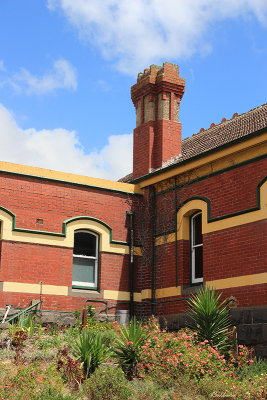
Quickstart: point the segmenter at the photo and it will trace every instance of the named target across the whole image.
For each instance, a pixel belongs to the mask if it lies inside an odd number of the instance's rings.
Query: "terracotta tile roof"
[[[159,170],[172,165],[178,164],[193,157],[197,156],[240,138],[267,127],[267,103],[240,115],[234,114],[232,119],[228,120],[223,119],[219,125],[211,124],[210,128],[206,130],[201,129],[199,133],[182,140],[182,153],[179,155],[164,163],[162,167]],[[122,182],[128,182],[134,177],[130,174],[119,180]]]
[[[133,178],[133,173],[131,173],[119,179],[118,182],[122,182],[126,183],[131,181]]]

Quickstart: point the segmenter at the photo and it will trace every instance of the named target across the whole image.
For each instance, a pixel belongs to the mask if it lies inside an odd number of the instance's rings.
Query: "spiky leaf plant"
[[[121,329],[121,337],[117,339],[114,351],[119,364],[125,373],[127,378],[130,379],[136,374],[136,367],[141,355],[142,347],[148,338],[148,334],[144,330],[142,327],[142,323],[137,321],[135,317],[134,317],[129,324]]]
[[[228,301],[226,299],[220,303],[221,293],[216,294],[215,289],[203,288],[193,295],[192,294],[188,302],[190,309],[188,314],[191,320],[189,327],[197,331],[199,340],[208,340],[213,347],[217,347],[221,352],[225,353],[230,348],[229,331],[231,324],[229,314],[227,307]]]
[[[75,357],[82,362],[87,378],[98,367],[109,358],[112,354],[113,350],[104,343],[102,336],[100,332],[96,333],[92,331],[84,329],[78,338],[74,343],[72,347]]]

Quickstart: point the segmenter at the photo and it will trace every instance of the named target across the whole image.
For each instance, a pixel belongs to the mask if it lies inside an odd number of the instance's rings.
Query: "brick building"
[[[131,92],[136,111],[136,127],[134,131],[133,173],[117,182],[0,162],[0,307],[10,304],[27,305],[41,296],[43,309],[71,311],[82,308],[86,299],[94,299],[94,305],[101,308],[100,300],[109,303],[111,313],[121,307],[142,316],[152,313],[166,316],[173,327],[179,326],[186,307],[185,299],[203,283],[222,291],[225,297],[233,297],[237,308],[232,312],[236,322],[251,329],[251,323],[259,324],[261,331],[267,327],[265,318],[267,293],[266,252],[266,212],[267,188],[266,175],[267,103],[242,115],[234,114],[231,120],[225,120],[181,141],[180,104],[185,88],[185,80],[179,77],[178,66],[164,62],[163,68],[153,65],[140,74]]]

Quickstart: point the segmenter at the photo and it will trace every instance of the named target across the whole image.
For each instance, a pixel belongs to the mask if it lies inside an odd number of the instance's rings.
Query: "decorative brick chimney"
[[[135,179],[151,172],[155,169],[161,167],[163,163],[180,154],[181,152],[181,124],[179,121],[179,107],[185,88],[185,80],[179,77],[179,69],[177,65],[165,62],[162,67],[155,65],[151,65],[149,69],[145,69],[143,73],[138,73],[137,83],[131,87],[131,97],[136,109],[136,127],[134,131],[133,166],[133,178]]]

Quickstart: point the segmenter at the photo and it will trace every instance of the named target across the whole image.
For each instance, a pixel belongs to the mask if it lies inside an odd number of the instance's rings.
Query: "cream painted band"
[[[104,290],[103,293],[103,297],[104,299],[108,299],[116,301],[129,301],[130,299],[130,292],[122,291]]]
[[[40,294],[41,289],[42,290],[42,294],[47,295],[52,295],[67,296],[68,294],[68,287],[66,286],[46,285],[42,285],[42,289],[40,284],[25,283],[19,282],[3,282],[3,292],[27,293],[38,294]]]
[[[19,282],[3,282],[3,292],[25,293],[40,294],[41,290],[43,295],[51,295],[68,296],[68,286],[64,286],[48,285],[42,284],[42,289],[40,284],[27,283]],[[130,293],[126,291],[103,290],[103,298],[116,301],[130,301]],[[135,301],[142,301],[139,300],[141,293],[135,293]],[[151,290],[145,290],[143,298],[147,298],[147,294],[151,294]]]
[[[180,296],[181,294],[181,286],[177,286],[179,287],[172,287],[166,288],[156,289],[156,293],[155,295],[156,299],[165,298],[165,297]]]
[[[238,287],[267,284],[267,273],[261,273],[259,274],[255,274],[233,277],[205,282],[207,286],[212,287],[217,290],[228,289]],[[27,293],[40,294],[40,284],[25,283],[17,282],[3,282],[3,292]],[[126,291],[104,290],[103,293],[103,298],[107,300],[122,301],[130,301],[130,293]],[[156,299],[179,296],[181,295],[181,286],[176,287],[171,287],[156,289],[155,295]],[[42,287],[42,294],[49,295],[61,295],[68,296],[68,287],[66,286],[47,285],[43,284]],[[146,299],[151,299],[151,289],[144,289],[141,293],[135,292],[134,295],[134,301],[139,302]]]
[[[137,246],[134,246],[133,252],[134,250],[134,256],[142,256],[142,248]]]
[[[11,241],[16,241],[28,243],[42,244],[45,245],[74,248],[74,231],[80,229],[85,229],[93,231],[100,235],[100,251],[121,254],[129,254],[129,248],[128,244],[110,243],[110,230],[105,226],[95,220],[81,219],[70,222],[66,226],[66,237],[26,232],[20,232],[12,230],[12,225],[13,217],[5,211],[0,210],[0,221],[2,222],[1,227],[2,230],[1,235],[1,239]]]
[[[217,151],[212,152],[212,153],[194,160],[185,164],[182,164],[162,172],[162,173],[149,177],[138,183],[139,188],[143,188],[158,183],[176,176],[189,173],[189,181],[185,182],[188,183],[192,180],[220,170],[240,163],[262,155],[266,154],[267,150],[267,133],[251,138]]]
[[[206,286],[212,287],[216,289],[216,290],[227,289],[242,287],[246,286],[267,284],[267,273],[260,273],[258,274],[254,274],[215,280],[206,282]],[[156,289],[156,293],[155,295],[156,299],[159,299],[168,297],[181,296],[181,286],[176,287],[170,287],[166,288]],[[134,293],[134,300],[140,302],[144,299],[151,299],[151,289],[147,289],[139,293]]]
[[[135,292],[134,295],[134,301],[139,302],[140,302],[145,299],[150,299],[152,297],[151,292],[152,294],[151,289],[145,289],[138,293],[139,292]]]
[[[131,184],[97,178],[90,177],[68,173],[56,171],[35,167],[17,164],[6,162],[0,161],[0,171],[4,172],[20,174],[21,175],[26,175],[34,177],[51,179],[64,182],[84,185],[102,188],[111,190],[120,191],[128,193],[132,193],[143,194],[143,191],[136,186]]]
[[[221,220],[208,222],[208,205],[204,200],[196,199],[191,200],[182,206],[177,213],[177,240],[189,240],[189,217],[195,212],[201,210],[202,212],[202,233],[205,234],[251,223],[267,219],[267,181],[260,187],[260,209],[250,212],[222,219]],[[167,235],[163,235],[156,238],[156,244],[157,246],[175,241],[175,232]]]
[[[221,289],[225,289],[235,287],[240,287],[254,285],[266,284],[267,282],[267,273],[259,273],[261,274],[256,274],[227,278],[211,281],[206,282],[206,286],[213,287],[218,290]]]

